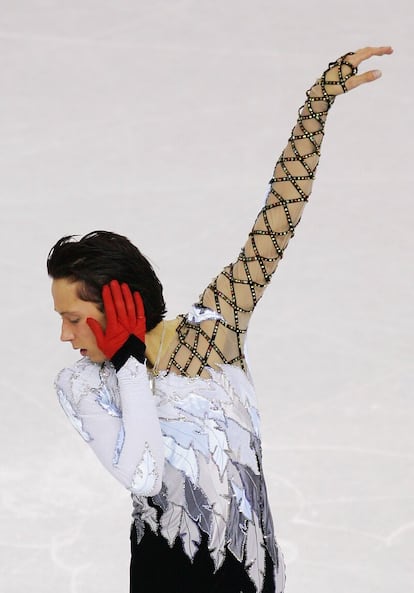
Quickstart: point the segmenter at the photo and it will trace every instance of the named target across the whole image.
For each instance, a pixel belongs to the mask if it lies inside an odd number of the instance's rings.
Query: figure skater
[[[237,259],[218,274],[187,313],[167,322],[161,284],[148,261],[126,237],[98,230],[79,239],[64,236],[51,250],[47,261],[55,307],[62,319],[61,339],[80,351],[82,357],[73,367],[62,370],[56,381],[58,399],[71,422],[109,472],[131,491],[133,506],[131,538],[130,593],[282,593],[286,579],[283,557],[276,541],[263,473],[259,419],[255,394],[245,359],[244,346],[250,318],[283,255],[309,197],[318,163],[327,115],[337,96],[381,76],[376,69],[357,75],[357,67],[368,58],[392,53],[391,47],[375,47],[347,54],[330,65],[308,92],[287,145],[276,164],[266,200]]]

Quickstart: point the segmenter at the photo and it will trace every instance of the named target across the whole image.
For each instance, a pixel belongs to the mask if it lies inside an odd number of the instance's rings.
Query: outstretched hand
[[[363,62],[374,56],[390,55],[394,52],[391,46],[382,46],[380,47],[365,47],[353,53],[349,53],[330,65],[318,81],[322,87],[329,96],[333,96],[341,94],[358,87],[363,84],[371,82],[379,78],[382,74],[380,70],[370,70],[357,75],[358,66]]]
[[[98,347],[104,353],[107,358],[111,360],[115,355],[126,343],[131,336],[135,336],[141,342],[145,345],[146,322],[145,317],[144,306],[140,295],[137,291],[132,295],[130,288],[126,283],[121,284],[116,280],[112,280],[109,285],[103,287],[102,295],[106,318],[106,329],[102,328],[98,321],[92,318],[87,318],[87,323],[95,335]]]

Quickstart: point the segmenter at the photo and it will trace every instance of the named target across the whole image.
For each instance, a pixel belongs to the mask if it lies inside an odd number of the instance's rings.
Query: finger
[[[145,310],[142,298],[139,292],[135,290],[134,294],[134,298],[137,315],[137,321],[136,325],[141,333],[141,330],[144,336],[146,332],[146,323]]]
[[[378,56],[389,55],[393,53],[393,48],[390,46],[380,46],[376,47],[366,47],[358,50],[354,53],[347,56],[346,60],[354,66],[357,67],[364,61],[374,56]]]
[[[137,315],[137,318],[141,319],[144,318],[145,320],[145,311],[143,301],[141,295],[138,291],[134,291],[134,298]]]
[[[103,343],[104,339],[104,333],[102,328],[99,322],[96,320],[92,318],[87,318],[86,321],[88,325],[94,334],[97,342],[98,346]]]
[[[112,280],[110,283],[110,288],[117,320],[125,327],[129,326],[128,325],[128,317],[124,299],[122,291],[119,282],[116,280]]]
[[[363,84],[375,81],[382,76],[382,72],[379,70],[372,70],[366,72],[359,75],[355,75],[346,82],[347,90],[351,90]]]
[[[117,315],[112,295],[111,289],[109,285],[105,285],[102,291],[102,295],[105,313],[107,320],[109,326],[115,324],[117,319]]]
[[[137,317],[137,313],[134,300],[130,289],[129,284],[123,283],[121,287],[129,323],[131,328],[135,326]]]

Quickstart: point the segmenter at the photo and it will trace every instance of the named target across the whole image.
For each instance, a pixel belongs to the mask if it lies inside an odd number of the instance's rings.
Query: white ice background
[[[151,258],[164,284],[170,317],[187,310],[210,279],[237,254],[261,204],[273,166],[288,137],[305,92],[332,58],[365,45],[393,44],[395,55],[370,62],[383,70],[383,79],[338,99],[329,117],[322,158],[310,205],[253,320],[249,340],[250,359],[262,411],[265,467],[278,538],[287,560],[287,593],[409,593],[414,588],[413,217],[413,5],[411,0],[318,0],[285,2],[265,0],[117,0],[0,0],[0,98],[1,302],[0,591],[6,593],[120,593],[128,591],[130,494],[108,476],[65,418],[52,389],[57,370],[72,363],[79,355],[59,341],[59,318],[54,312],[44,264],[49,248],[60,236],[104,228],[128,235]]]

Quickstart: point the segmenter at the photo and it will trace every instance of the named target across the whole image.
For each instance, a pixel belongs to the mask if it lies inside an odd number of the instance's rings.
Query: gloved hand
[[[144,307],[141,296],[137,291],[132,295],[130,288],[125,282],[121,286],[117,280],[112,280],[109,284],[104,286],[102,294],[106,318],[106,327],[104,331],[98,321],[92,318],[87,318],[87,322],[94,334],[99,348],[114,365],[117,371],[122,367],[130,356],[134,356],[142,364],[145,360],[145,342],[146,324]]]

